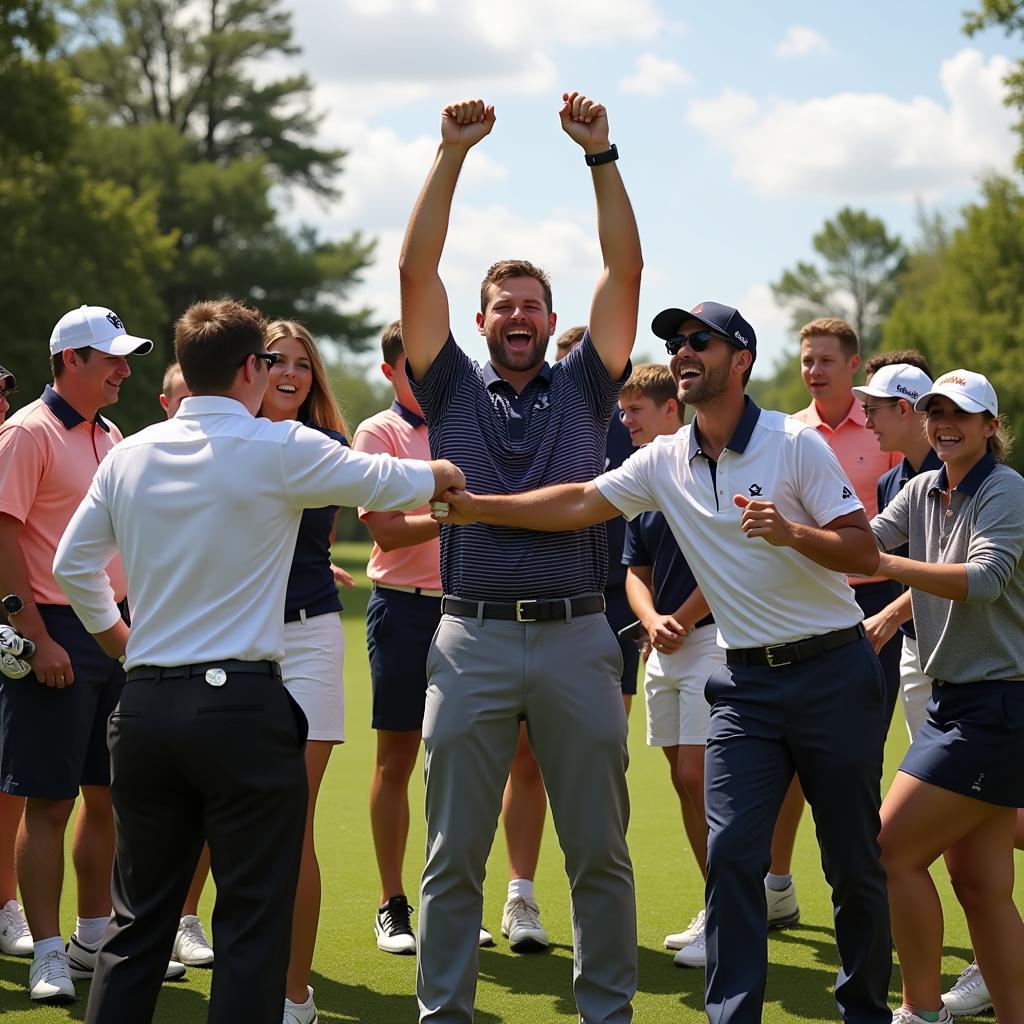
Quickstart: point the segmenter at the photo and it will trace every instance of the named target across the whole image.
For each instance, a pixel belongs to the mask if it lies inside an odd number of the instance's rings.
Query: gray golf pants
[[[583,1024],[630,1024],[637,969],[636,911],[632,868],[625,837],[628,820],[626,721],[620,688],[621,654],[604,614],[596,613],[561,622],[524,623],[443,616],[427,660],[427,693],[423,732],[425,748],[427,845],[420,900],[417,987],[421,1023],[468,1024],[473,1020],[485,865],[494,837],[504,787],[517,744],[520,719],[525,718],[532,747],[542,772],[570,884],[574,956],[574,994]]]

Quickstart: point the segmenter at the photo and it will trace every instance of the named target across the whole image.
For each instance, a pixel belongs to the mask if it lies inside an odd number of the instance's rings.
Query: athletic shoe
[[[95,970],[97,952],[100,944],[91,947],[81,942],[73,932],[70,938],[67,948],[67,954],[70,977],[76,980],[91,980]],[[185,976],[186,970],[183,964],[174,960],[170,960],[164,975],[163,981],[178,980]]]
[[[214,963],[214,952],[199,920],[195,915],[187,915],[181,918],[172,950],[172,956],[186,966],[205,967],[212,967]]]
[[[21,906],[14,900],[9,900],[0,910],[0,951],[7,955],[25,957],[32,955],[34,945],[32,936]]]
[[[930,1024],[921,1017],[913,1012],[905,1006],[901,1006],[892,1014],[892,1024]],[[940,1009],[937,1024],[948,1024],[953,1019],[947,1009],[944,1007]]]
[[[796,897],[795,884],[791,882],[784,890],[772,890],[765,886],[765,891],[767,903],[767,921],[769,929],[782,929],[796,925],[800,919],[800,912]]]
[[[508,938],[512,951],[520,953],[540,952],[546,950],[549,945],[548,935],[541,923],[538,904],[533,898],[519,896],[507,901],[504,907],[501,926],[502,935]]]
[[[313,988],[307,985],[307,1001],[301,1004],[293,1002],[286,997],[284,1005],[283,1024],[318,1024],[319,1019],[313,999]]]
[[[379,908],[375,917],[374,926],[377,947],[383,951],[399,955],[411,955],[416,953],[416,940],[411,926],[410,915],[413,909],[402,894],[390,898],[384,906]]]
[[[76,995],[69,969],[68,955],[64,950],[56,949],[38,958],[33,959],[30,969],[29,984],[29,995],[31,1000],[43,1003],[66,1003],[75,1000]]]
[[[493,947],[495,944],[492,934],[485,928],[481,927],[479,933],[478,946],[482,948],[485,947]]]
[[[705,910],[701,909],[684,931],[667,935],[664,940],[664,948],[672,950],[680,950],[690,944],[699,932],[703,932],[705,925]]]
[[[987,987],[976,962],[969,965],[960,975],[957,981],[950,990],[941,996],[943,1004],[953,1017],[978,1014],[992,1009],[992,1002]]]
[[[706,937],[704,923],[702,919],[700,926],[688,944],[676,952],[673,959],[675,965],[683,967],[698,967],[702,968],[706,966]]]

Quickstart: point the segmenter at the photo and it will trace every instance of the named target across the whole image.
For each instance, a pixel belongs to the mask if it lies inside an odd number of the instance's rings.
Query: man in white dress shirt
[[[176,324],[175,351],[192,396],[183,401],[176,417],[135,434],[109,453],[58,547],[53,571],[79,618],[109,654],[125,657],[128,682],[108,730],[117,839],[113,886],[114,917],[99,952],[86,1017],[88,1024],[150,1021],[185,896],[204,840],[208,841],[218,891],[213,923],[219,948],[207,1019],[218,1024],[279,1024],[289,952],[289,932],[306,809],[305,716],[280,682],[285,588],[302,509],[335,503],[375,509],[416,508],[464,477],[454,465],[358,454],[299,424],[255,419],[276,355],[265,351],[265,322],[259,313],[229,299],[192,305]],[[133,623],[130,631],[119,615],[103,568],[116,550],[123,556]]]

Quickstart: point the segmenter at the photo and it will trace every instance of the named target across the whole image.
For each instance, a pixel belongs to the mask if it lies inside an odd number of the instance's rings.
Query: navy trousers
[[[706,754],[706,806],[708,825],[706,1006],[710,1024],[760,1024],[767,974],[767,922],[763,880],[770,864],[770,847],[775,821],[794,772],[798,775],[814,817],[824,873],[833,893],[835,935],[841,964],[835,988],[835,1000],[846,1024],[889,1024],[892,1016],[886,1005],[892,964],[886,878],[878,859],[879,807],[887,697],[880,663],[867,641],[862,639],[822,655],[782,667],[725,665],[710,678],[705,691],[712,711]]]

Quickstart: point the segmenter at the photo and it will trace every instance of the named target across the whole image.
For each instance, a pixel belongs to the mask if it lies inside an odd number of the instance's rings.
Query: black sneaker
[[[374,929],[378,948],[386,952],[401,955],[414,955],[416,951],[416,940],[411,926],[410,915],[413,910],[404,895],[397,895],[390,898],[384,906],[379,908],[375,916]]]

